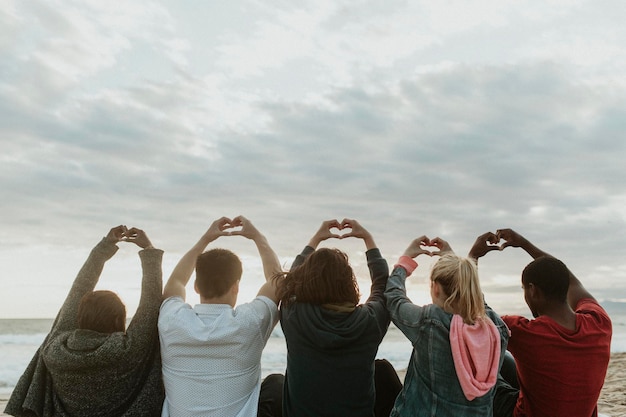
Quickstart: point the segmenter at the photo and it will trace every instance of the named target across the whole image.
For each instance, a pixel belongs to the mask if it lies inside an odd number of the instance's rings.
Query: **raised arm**
[[[186,292],[185,288],[195,268],[197,257],[204,251],[208,244],[220,237],[230,234],[224,230],[232,227],[230,218],[222,217],[212,223],[210,227],[200,239],[180,260],[172,272],[167,282],[163,291],[163,298],[166,299],[170,297],[176,296],[180,297],[184,300],[186,296]]]
[[[530,241],[511,229],[499,229],[497,232],[497,237],[505,241],[501,246],[501,249],[511,246],[512,247],[519,247],[523,249],[534,259],[545,256],[553,256],[533,245]],[[568,299],[568,303],[574,311],[579,301],[586,298],[595,299],[584,287],[580,281],[576,277],[568,267],[569,275],[569,285],[567,299]]]
[[[375,249],[377,248],[373,238],[369,231],[364,228],[359,222],[353,219],[343,219],[341,223],[341,229],[349,228],[351,231],[341,236],[342,239],[350,237],[354,237],[362,239],[364,242],[367,250]]]
[[[248,219],[242,216],[239,216],[233,219],[232,226],[235,227],[241,226],[241,230],[231,232],[231,235],[238,235],[243,236],[254,241],[256,245],[262,261],[266,282],[259,291],[257,295],[266,296],[278,304],[275,288],[275,281],[271,278],[282,272],[279,260],[276,254],[269,244],[265,236],[261,233],[256,228]]]
[[[389,269],[386,261],[382,256],[370,232],[366,229],[357,221],[353,219],[343,219],[341,223],[341,228],[352,229],[349,233],[344,234],[341,238],[355,237],[363,240],[366,247],[366,255],[368,262],[368,266],[372,283],[370,290],[370,295],[367,301],[379,300],[384,302],[384,293],[389,275]]]
[[[331,232],[331,229],[341,229],[341,224],[335,219],[323,221],[319,228],[311,238],[308,244],[294,260],[291,266],[292,269],[302,264],[306,258],[308,256],[315,251],[315,250],[322,241],[332,238],[341,239],[340,235]]]
[[[410,276],[417,266],[417,262],[413,259],[422,254],[426,254],[430,256],[432,253],[422,247],[426,246],[430,246],[430,240],[425,236],[421,236],[411,242],[396,264],[387,283],[385,291],[386,306],[395,325],[412,341],[416,340],[417,336],[417,327],[422,317],[423,307],[414,305],[407,296],[405,282],[407,277]]]
[[[127,330],[128,335],[138,335],[144,338],[145,343],[151,343],[153,340],[151,333],[156,332],[159,310],[162,296],[162,261],[163,251],[153,247],[148,237],[144,231],[136,228],[130,228],[126,234],[125,241],[134,243],[142,249],[139,253],[143,270],[141,297],[138,307]],[[146,347],[144,343],[138,343],[138,348]]]
[[[116,243],[123,239],[127,230],[125,226],[120,225],[111,229],[108,233],[93,249],[77,275],[60,311],[57,316],[52,331],[56,332],[75,329],[77,326],[77,316],[78,306],[82,297],[94,289],[102,272],[105,262],[115,254],[118,249]]]
[[[502,250],[498,243],[500,239],[497,235],[491,232],[487,232],[477,237],[473,245],[468,254],[468,258],[475,260],[477,264],[479,258],[484,256],[491,251],[496,250]]]

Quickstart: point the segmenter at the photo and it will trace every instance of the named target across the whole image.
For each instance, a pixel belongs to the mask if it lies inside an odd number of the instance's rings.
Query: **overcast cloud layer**
[[[480,1],[422,2],[312,1],[307,3],[242,1],[215,2],[137,1],[121,6],[99,1],[5,1],[0,9],[0,183],[2,194],[0,209],[0,317],[50,317],[55,314],[89,250],[115,224],[143,227],[157,247],[165,249],[164,279],[181,256],[217,217],[246,214],[268,237],[286,266],[325,218],[356,218],[372,231],[390,265],[412,239],[422,234],[446,238],[459,253],[465,253],[480,233],[510,226],[567,263],[599,300],[626,302],[626,142],[623,137],[626,126],[626,5],[621,1]],[[518,275],[529,259],[521,250],[509,249],[481,260],[481,280],[492,305],[524,313]],[[106,268],[101,286],[116,289],[134,312],[139,290],[139,262],[132,247],[124,246]],[[250,284],[241,298],[252,296],[262,281],[253,245],[240,237],[219,241],[243,255]],[[327,243],[348,251],[359,276],[368,278],[361,244],[347,240]],[[424,285],[410,284],[415,301],[428,302]],[[425,259],[415,282],[424,282],[431,260]]]

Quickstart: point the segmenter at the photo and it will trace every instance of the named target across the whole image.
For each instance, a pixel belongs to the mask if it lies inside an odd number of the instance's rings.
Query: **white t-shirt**
[[[158,322],[163,374],[166,396],[163,407],[162,417],[213,416],[236,417],[256,417],[260,390],[261,370],[260,362],[262,351],[278,319],[278,306],[267,297],[259,296],[250,302],[233,308],[226,304],[199,304],[192,307],[179,297],[171,297],[162,302]]]

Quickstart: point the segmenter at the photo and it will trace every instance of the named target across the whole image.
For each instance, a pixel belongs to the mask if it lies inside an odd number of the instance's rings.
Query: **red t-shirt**
[[[532,321],[520,316],[502,316],[512,333],[507,348],[515,357],[520,388],[520,393],[514,413],[514,417],[586,417],[597,416],[597,402],[605,378],[610,356],[610,343],[612,332],[611,321],[604,309],[593,299],[581,299],[576,306],[576,329],[572,331],[561,326],[547,316],[540,316]]]

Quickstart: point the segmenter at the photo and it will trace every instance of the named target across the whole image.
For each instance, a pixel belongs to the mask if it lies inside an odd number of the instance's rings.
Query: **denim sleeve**
[[[426,308],[413,304],[406,295],[405,281],[407,272],[403,267],[395,267],[387,283],[385,294],[386,304],[391,316],[392,321],[405,335],[413,344],[417,340],[419,333],[419,328],[426,315]]]

